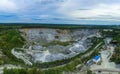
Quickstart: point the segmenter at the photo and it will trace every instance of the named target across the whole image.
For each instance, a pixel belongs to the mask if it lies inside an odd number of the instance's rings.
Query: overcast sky
[[[0,22],[13,22],[13,23],[17,22],[34,23],[65,23],[70,24],[68,23],[75,24],[79,24],[83,23],[88,24],[119,24],[120,22],[120,0],[0,0]]]

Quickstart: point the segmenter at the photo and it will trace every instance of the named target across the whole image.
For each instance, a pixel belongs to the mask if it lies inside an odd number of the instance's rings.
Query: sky
[[[101,24],[115,24],[119,25],[120,23],[120,0],[0,0],[0,23],[49,23],[66,24]]]

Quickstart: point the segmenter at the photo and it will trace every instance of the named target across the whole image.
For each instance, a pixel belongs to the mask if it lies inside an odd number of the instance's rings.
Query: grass
[[[50,46],[57,45],[66,46],[71,45],[69,44],[76,42],[74,41],[69,41],[65,42],[57,41],[53,41],[48,43],[47,43],[43,45],[41,45],[45,47]]]

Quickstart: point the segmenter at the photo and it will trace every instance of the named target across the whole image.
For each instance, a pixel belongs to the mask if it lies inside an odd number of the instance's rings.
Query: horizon
[[[0,23],[0,25],[7,25],[5,26],[12,25],[38,25],[42,26],[46,25],[57,26],[120,26],[120,24],[75,24],[63,23],[65,24],[57,23],[29,23],[31,22],[27,23],[23,23],[22,22],[18,23]]]

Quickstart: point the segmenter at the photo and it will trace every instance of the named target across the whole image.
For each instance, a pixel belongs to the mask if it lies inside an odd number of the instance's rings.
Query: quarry
[[[27,64],[32,65],[32,63],[41,62],[41,63],[44,62],[50,62],[58,60],[61,60],[69,58],[76,56],[76,55],[84,52],[89,49],[92,45],[92,40],[94,40],[94,37],[99,37],[101,36],[99,30],[95,29],[91,30],[92,29],[69,29],[71,30],[67,29],[45,29],[41,28],[37,29],[32,28],[34,29],[20,29],[21,35],[25,38],[27,42],[23,47],[24,48],[15,48],[12,50],[12,54],[16,56],[17,58],[21,59]]]

